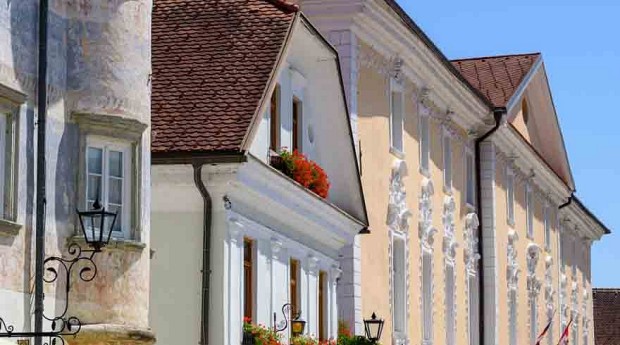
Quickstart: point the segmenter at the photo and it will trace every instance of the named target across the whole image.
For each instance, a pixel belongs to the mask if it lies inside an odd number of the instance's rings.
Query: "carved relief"
[[[589,319],[588,315],[589,315],[588,311],[589,295],[590,295],[588,290],[584,287],[582,305],[582,336],[584,340],[584,344],[582,345],[587,345],[587,340],[589,336]]]
[[[573,282],[571,288],[571,316],[573,320],[572,328],[573,328],[572,332],[575,334],[578,330],[579,321],[578,316],[579,318],[578,301],[578,286],[577,282]]]
[[[516,242],[518,239],[518,234],[514,230],[510,230],[508,236],[507,259],[507,282],[509,290],[516,290],[518,286],[518,282],[520,270],[517,260]]]
[[[480,254],[478,252],[478,243],[477,230],[479,226],[479,221],[476,213],[469,213],[466,217],[466,221],[464,235],[465,248],[464,249],[464,259],[466,267],[467,272],[471,274],[476,274],[477,270],[477,263],[480,258]]]
[[[458,248],[458,244],[455,237],[455,226],[454,222],[456,207],[455,201],[453,196],[444,196],[443,214],[442,218],[444,227],[443,248],[444,256],[446,263],[454,264],[454,260],[456,255],[456,249]]]
[[[406,203],[406,193],[404,187],[403,178],[408,174],[406,163],[401,160],[396,160],[393,165],[390,181],[389,202],[386,222],[390,229],[408,234],[409,224],[409,219],[412,215],[412,214]]]
[[[533,297],[537,297],[540,291],[541,284],[539,280],[536,275],[536,270],[537,264],[539,260],[540,247],[534,243],[530,243],[527,248],[527,286],[529,295]]]
[[[438,231],[432,227],[432,197],[434,193],[434,189],[432,181],[427,178],[423,178],[421,192],[419,199],[419,236],[423,248],[431,251],[433,250],[434,234]]]
[[[560,279],[560,309],[562,320],[562,329],[565,328],[569,318],[569,309],[567,301],[567,296],[566,292],[568,280],[566,274],[562,273]]]
[[[545,259],[545,297],[546,309],[548,318],[552,318],[554,311],[554,298],[555,292],[553,288],[553,274],[552,276],[553,259],[551,255],[547,255]]]

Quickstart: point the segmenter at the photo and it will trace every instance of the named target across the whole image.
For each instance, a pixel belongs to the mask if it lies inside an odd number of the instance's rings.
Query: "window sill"
[[[2,219],[0,219],[0,236],[17,236],[23,226],[22,224],[16,223],[8,220]]]
[[[396,148],[391,146],[389,152],[396,157],[400,159],[405,159],[405,153],[400,150]]]
[[[103,249],[104,250],[129,251],[127,252],[139,252],[146,248],[146,244],[142,242],[131,240],[119,238],[112,238],[109,242]],[[82,236],[74,236],[70,238],[70,242],[74,242],[84,247],[86,244],[85,238]]]

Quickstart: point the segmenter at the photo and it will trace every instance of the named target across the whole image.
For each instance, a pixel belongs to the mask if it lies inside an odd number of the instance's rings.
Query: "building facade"
[[[46,162],[45,255],[69,257],[68,244],[74,242],[84,245],[76,210],[88,210],[97,198],[107,209],[117,212],[120,220],[115,227],[110,245],[94,259],[99,271],[92,282],[74,281],[67,302],[61,278],[56,284],[45,284],[44,316],[52,318],[68,307],[67,316],[79,317],[83,325],[78,337],[65,340],[71,344],[151,344],[155,338],[148,328],[149,232],[149,190],[142,187],[150,185],[150,102],[149,87],[150,65],[150,1],[85,1],[59,0],[50,2],[48,33]],[[5,323],[3,328],[12,325],[15,332],[32,331],[35,242],[36,169],[38,18],[39,2],[34,0],[3,1],[0,8],[0,204],[2,211],[0,222],[0,316]],[[44,322],[44,329],[50,329],[50,322]]]
[[[367,200],[372,234],[358,238],[350,251],[358,269],[341,274],[362,277],[354,283],[355,289],[341,289],[341,316],[358,335],[362,333],[362,320],[374,312],[386,319],[382,342],[397,344],[419,343],[424,344],[501,344],[534,343],[551,318],[552,325],[544,343],[553,344],[571,319],[571,343],[591,343],[590,245],[608,231],[573,194],[575,188],[540,53],[448,61],[394,0],[302,0],[299,5],[339,51],[364,189],[369,193]]]
[[[361,231],[367,231],[367,217],[336,52],[294,5],[279,0],[219,1],[192,0],[182,2],[161,0],[153,12],[153,170],[152,267],[150,320],[160,344],[242,344],[244,322],[281,330],[282,342],[289,343],[291,319],[298,315],[305,323],[305,333],[321,340],[337,338],[339,300],[336,289],[342,271],[338,253]],[[329,192],[304,183],[305,175],[288,174],[281,162],[283,152],[301,153],[324,171],[329,181]]]

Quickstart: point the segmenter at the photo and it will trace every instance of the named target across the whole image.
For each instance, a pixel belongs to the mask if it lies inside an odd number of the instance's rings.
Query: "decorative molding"
[[[481,257],[478,251],[478,244],[479,240],[477,236],[477,232],[479,225],[479,221],[478,217],[476,213],[469,213],[466,217],[465,225],[464,238],[465,245],[464,252],[464,260],[466,269],[469,274],[477,274],[478,269],[477,268],[478,262]]]
[[[456,250],[459,246],[456,240],[455,235],[455,226],[454,222],[456,207],[455,201],[453,196],[449,195],[444,197],[443,209],[443,213],[442,217],[444,228],[443,248],[444,258],[445,262],[449,264],[454,265],[456,254]]]
[[[437,231],[432,225],[432,197],[434,193],[434,189],[432,181],[427,178],[423,178],[422,183],[421,191],[419,199],[419,237],[423,248],[433,253],[434,235]]]
[[[318,272],[321,266],[321,260],[312,254],[308,254],[307,258],[308,272],[314,275],[318,274]]]
[[[536,268],[538,263],[541,250],[539,246],[534,243],[530,243],[527,247],[527,287],[530,297],[535,298],[539,295],[541,284],[540,280],[536,277]]]
[[[566,327],[569,316],[569,307],[567,303],[567,296],[566,291],[567,287],[568,279],[565,273],[562,273],[560,277],[560,306],[561,320],[562,318],[561,325],[562,330]]]
[[[271,241],[271,255],[272,259],[278,259],[280,255],[281,251],[283,247],[283,242],[280,240],[276,238],[272,238]]]
[[[517,254],[516,243],[518,240],[518,235],[515,230],[511,229],[508,234],[507,259],[507,281],[509,293],[510,293],[510,290],[517,290],[520,271],[519,265],[517,259]]]
[[[553,274],[552,270],[553,266],[553,258],[551,255],[547,255],[545,259],[545,298],[547,317],[552,319],[554,312],[554,300],[555,292],[553,288]]]
[[[390,180],[389,197],[388,209],[386,222],[388,226],[389,238],[390,239],[388,244],[390,284],[389,289],[390,313],[394,316],[393,293],[393,286],[394,282],[393,271],[393,243],[395,235],[399,237],[404,241],[404,249],[405,261],[404,268],[406,273],[405,280],[405,298],[406,302],[405,323],[407,325],[410,318],[410,296],[409,291],[410,284],[409,243],[409,219],[413,214],[407,205],[406,198],[406,193],[403,179],[408,173],[408,169],[405,161],[398,159],[392,164]],[[408,339],[407,332],[404,334],[398,334],[394,331],[394,340],[395,344],[408,344]]]

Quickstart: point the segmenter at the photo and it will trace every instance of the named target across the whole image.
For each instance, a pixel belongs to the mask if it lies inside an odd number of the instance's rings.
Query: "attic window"
[[[522,101],[522,116],[525,124],[528,124],[529,118],[529,110],[527,102],[528,101],[524,98]]]

